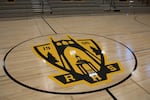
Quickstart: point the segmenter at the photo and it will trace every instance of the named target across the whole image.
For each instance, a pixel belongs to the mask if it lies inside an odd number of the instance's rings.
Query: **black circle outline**
[[[79,92],[69,92],[71,93],[67,92],[69,93],[65,92],[56,92],[44,90],[35,88],[22,83],[21,82],[17,80],[13,77],[11,75],[7,70],[6,65],[5,67],[5,62],[8,55],[11,51],[20,45],[26,42],[37,38],[44,37],[50,35],[57,35],[55,34],[49,34],[41,36],[39,36],[25,40],[26,41],[21,42],[10,49],[5,55],[3,59],[3,66],[2,64],[5,74],[6,72],[7,76],[15,82],[18,83],[18,84],[30,89],[40,92],[55,94],[67,95],[71,95],[84,94],[90,93],[97,92],[104,90],[106,90],[113,87],[118,85],[122,83],[131,77],[133,72],[137,69],[137,67],[138,63],[137,58],[135,54],[129,47],[122,43],[116,40],[109,38],[105,36],[94,34],[88,34],[87,32],[87,35],[90,35],[102,37],[113,41],[118,43],[126,48],[130,51],[133,56],[135,60],[135,62],[134,69],[132,71],[127,77],[120,81],[110,86],[100,89],[93,90],[89,91]],[[84,34],[82,33],[75,33],[78,34]],[[65,33],[61,33],[59,34],[63,34]],[[71,32],[70,34],[72,34]]]

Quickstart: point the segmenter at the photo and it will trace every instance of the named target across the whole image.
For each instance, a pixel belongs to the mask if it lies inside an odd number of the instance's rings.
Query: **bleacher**
[[[27,13],[31,12],[32,8],[31,10],[32,6],[30,1],[29,3],[30,0],[26,0],[29,2],[25,2],[24,0],[20,0],[16,2],[14,1],[1,0],[0,3],[0,17],[7,17],[14,16],[19,13],[20,13],[21,16],[22,12],[24,15],[24,13],[29,14]]]
[[[9,1],[5,0],[0,0],[0,17],[20,17],[27,16],[31,16],[35,14],[37,14],[41,11],[38,10],[42,8],[39,8],[40,6],[39,7],[40,3],[38,1],[39,0],[35,0],[36,2],[33,3],[32,0],[9,0],[11,1],[7,0]]]
[[[133,0],[129,0],[125,1],[113,0],[0,0],[0,17],[14,17],[29,16],[45,14],[49,15],[53,15],[72,14],[88,14],[103,13],[109,11],[116,12],[114,11],[127,12],[150,12],[150,4],[145,3],[144,4],[142,0],[134,0],[134,2],[129,2]],[[9,2],[10,1],[12,2]]]
[[[81,14],[85,13],[83,14],[88,13],[98,13],[103,12],[103,11],[100,6],[100,2],[97,0],[48,0],[48,2],[52,11],[52,14]]]

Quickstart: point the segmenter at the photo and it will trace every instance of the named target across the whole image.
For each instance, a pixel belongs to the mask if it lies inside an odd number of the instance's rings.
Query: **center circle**
[[[34,54],[32,48],[37,45],[41,45],[45,44],[50,43],[50,38],[52,38],[57,41],[62,40],[67,40],[68,38],[66,34],[60,33],[62,34],[49,35],[41,36],[30,39],[29,39],[18,44],[9,50],[6,54],[4,58],[4,63],[3,67],[6,74],[15,82],[27,88],[37,91],[46,93],[59,94],[82,94],[96,92],[104,90],[113,87],[122,83],[127,80],[131,76],[133,71],[136,69],[137,65],[137,60],[136,56],[132,50],[124,44],[113,39],[104,36],[93,34],[86,34],[78,33],[74,34],[72,33],[68,34],[76,41],[80,41],[83,40],[90,39],[94,40],[99,46],[103,52],[108,57],[104,57],[105,59],[103,60],[107,61],[106,66],[108,66],[114,63],[119,63],[119,67],[120,65],[122,67],[122,71],[118,73],[112,72],[112,75],[111,73],[107,73],[106,78],[107,81],[101,82],[95,85],[89,85],[85,84],[86,80],[80,80],[80,84],[75,84],[68,86],[61,86],[49,77],[49,75],[59,75],[60,71],[54,68],[50,65],[45,63]],[[75,55],[76,51],[70,51],[71,55]]]

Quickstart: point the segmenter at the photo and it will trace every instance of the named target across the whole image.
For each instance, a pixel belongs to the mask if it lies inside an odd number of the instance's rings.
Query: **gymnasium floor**
[[[111,100],[115,99],[122,100],[150,100],[150,14],[109,14],[105,15],[93,15],[59,16],[52,16],[19,18],[7,19],[0,19],[0,66],[0,100]],[[111,76],[111,82],[107,82],[102,84],[98,84],[95,86],[85,86],[84,82],[76,85],[72,85],[69,87],[62,87],[58,85],[54,81],[50,82],[48,77],[51,73],[50,71],[47,75],[47,70],[53,70],[53,68],[49,69],[47,67],[38,57],[32,55],[28,49],[28,44],[32,48],[31,46],[35,46],[49,42],[48,36],[52,36],[54,40],[63,40],[67,39],[67,35],[71,36],[72,38],[77,40],[82,39],[91,39],[100,43],[103,49],[106,50],[106,56],[108,53],[108,62],[121,60],[120,61],[123,67],[123,72],[116,74]],[[9,75],[12,75],[17,81],[22,82],[26,85],[33,87],[34,89],[19,84],[10,78],[5,72],[3,67],[5,67],[9,73]],[[127,77],[129,75],[133,75],[124,81],[112,87],[108,88],[111,85],[121,81],[123,77]],[[59,92],[67,93],[65,94],[53,94],[44,92],[39,90]],[[76,94],[66,94],[68,93],[74,93],[85,92],[88,91],[93,91],[95,92],[90,93]],[[4,62],[2,58],[7,57]],[[102,89],[99,91],[95,91],[95,90]],[[43,77],[39,76],[43,74]],[[41,73],[39,74],[36,76],[37,73]],[[35,67],[38,65],[40,67]],[[13,48],[13,50],[9,49]],[[21,56],[18,54],[22,54]]]

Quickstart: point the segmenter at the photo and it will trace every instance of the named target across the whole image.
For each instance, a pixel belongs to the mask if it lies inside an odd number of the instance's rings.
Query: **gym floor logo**
[[[111,81],[111,77],[113,73],[114,74],[122,72],[123,70],[119,62],[117,62],[109,64],[107,62],[107,58],[105,54],[105,53],[95,41],[91,39],[84,39],[76,40],[68,36],[68,39],[64,40],[54,41],[50,36],[50,42],[45,44],[39,45],[33,47],[33,50],[38,57],[42,58],[43,61],[47,63],[50,67],[52,67],[60,72],[62,74],[57,74],[49,75],[48,77],[58,83],[62,86],[72,86],[72,85],[84,83],[89,85],[92,86],[100,83],[109,82]]]

